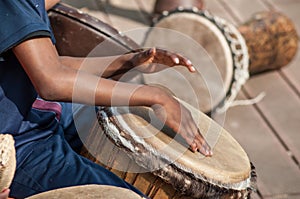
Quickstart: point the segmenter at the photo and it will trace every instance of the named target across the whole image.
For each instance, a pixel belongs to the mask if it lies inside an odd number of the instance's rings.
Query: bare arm
[[[34,38],[21,43],[13,49],[15,54],[34,85],[40,96],[48,100],[76,102],[104,106],[117,106],[121,105],[138,106],[147,106],[152,108],[156,114],[162,121],[166,121],[166,124],[181,135],[190,145],[193,151],[199,150],[203,154],[208,156],[212,155],[211,150],[196,126],[190,113],[184,108],[171,96],[160,89],[155,87],[118,82],[102,78],[86,71],[79,71],[74,68],[64,66],[60,61],[59,57],[55,48],[52,44],[50,38]]]
[[[0,199],[9,199],[9,196],[8,198],[10,190],[8,189],[4,190],[0,193]]]
[[[128,101],[132,105],[143,105],[148,106],[154,103],[150,102],[145,95],[136,95],[134,94],[141,90],[147,90],[151,91],[152,87],[129,84],[101,78],[85,71],[79,73],[76,69],[64,66],[60,61],[56,51],[49,38],[35,38],[24,42],[14,48],[14,52],[24,68],[38,92],[42,97],[48,100],[76,102],[90,104],[107,106],[112,105],[128,105]],[[115,96],[116,100],[111,100],[112,96]]]
[[[157,72],[164,69],[168,67],[172,67],[178,65],[186,67],[190,72],[194,72],[195,70],[190,61],[182,56],[176,53],[172,53],[168,51],[160,49],[153,48],[145,50],[134,53],[130,53],[122,55],[117,56],[103,57],[95,57],[79,58],[63,56],[60,57],[60,60],[63,65],[68,66],[74,69],[79,70],[85,71],[105,78],[109,78],[117,75],[122,74],[130,70],[137,70],[144,73],[150,73]]]
[[[53,6],[59,2],[61,1],[59,0],[45,0],[45,6],[46,10],[48,10],[53,7]]]

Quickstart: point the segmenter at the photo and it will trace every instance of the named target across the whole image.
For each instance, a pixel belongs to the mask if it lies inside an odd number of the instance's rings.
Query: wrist
[[[152,106],[158,104],[163,106],[164,105],[169,102],[172,98],[172,95],[164,89],[156,86],[149,86],[151,90],[151,102],[150,106]]]

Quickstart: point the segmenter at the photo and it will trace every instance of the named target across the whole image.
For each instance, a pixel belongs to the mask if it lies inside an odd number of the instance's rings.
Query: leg
[[[130,189],[142,195],[138,190],[121,179],[109,171],[74,152],[69,145],[63,138],[62,134],[56,134],[46,140],[40,141],[28,158],[17,168],[15,177],[11,186],[11,196],[17,198],[22,198],[45,191],[63,187],[87,184],[98,184],[111,185]]]
[[[64,136],[67,141],[73,149],[75,152],[79,153],[82,147],[83,143],[85,143],[85,139],[93,125],[96,120],[96,109],[98,109],[94,106],[90,106],[78,104],[64,103],[60,103],[62,107],[62,111],[61,116],[60,125],[63,129],[64,132]]]

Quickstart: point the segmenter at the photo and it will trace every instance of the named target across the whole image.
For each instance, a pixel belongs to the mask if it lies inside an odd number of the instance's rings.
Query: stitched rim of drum
[[[191,13],[199,15],[205,18],[214,24],[215,24],[218,29],[222,32],[230,50],[231,50],[231,54],[233,62],[233,75],[229,90],[226,93],[226,95],[221,102],[214,107],[212,107],[211,112],[207,113],[210,114],[216,112],[221,113],[226,111],[230,106],[235,99],[237,95],[241,88],[249,78],[249,58],[248,49],[244,38],[235,26],[229,23],[222,18],[212,15],[209,11],[205,10],[199,10],[198,8],[194,7],[190,9],[185,8],[179,7],[172,11],[165,11],[158,17],[154,18],[151,27],[155,27],[157,23],[158,23],[164,18],[173,14],[180,13]],[[149,31],[146,36],[148,35],[150,31]]]
[[[148,159],[152,161],[155,160],[161,165],[165,165],[168,164],[167,168],[160,169],[153,172],[153,174],[159,176],[166,181],[174,185],[172,179],[167,179],[171,172],[177,173],[178,175],[184,173],[193,180],[197,181],[198,185],[193,185],[191,186],[202,187],[204,182],[208,187],[211,192],[207,194],[217,194],[221,192],[225,192],[229,191],[234,192],[231,194],[242,194],[244,198],[244,196],[249,194],[255,189],[256,179],[256,174],[255,169],[253,165],[251,165],[251,170],[248,178],[238,183],[222,183],[213,179],[209,179],[202,175],[193,173],[191,169],[187,168],[182,165],[175,162],[170,162],[168,158],[163,155],[158,153],[153,147],[148,144],[141,138],[136,135],[126,128],[126,127],[130,129],[127,124],[117,125],[121,122],[112,119],[111,116],[117,115],[118,111],[113,107],[101,107],[97,113],[98,120],[100,125],[104,131],[108,138],[112,140],[114,144],[120,147],[140,166],[146,169],[153,170],[158,168],[149,168],[150,164],[146,161],[144,161]],[[192,195],[195,194],[200,194],[198,193],[188,193],[195,197],[199,197],[199,195]],[[185,190],[178,190],[181,191],[187,191],[187,187],[180,187]],[[240,191],[243,193],[236,193],[236,191]]]

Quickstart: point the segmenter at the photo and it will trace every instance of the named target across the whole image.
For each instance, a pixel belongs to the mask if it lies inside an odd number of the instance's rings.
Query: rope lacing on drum
[[[226,94],[222,102],[217,105],[217,107],[213,108],[212,112],[221,113],[226,112],[230,107],[240,105],[248,105],[259,102],[264,96],[264,92],[256,97],[256,98],[248,100],[242,100],[234,101],[238,93],[249,78],[249,58],[248,49],[244,38],[235,26],[227,22],[223,19],[212,15],[208,10],[199,10],[196,8],[189,9],[185,9],[179,6],[176,10],[170,11],[164,11],[161,16],[153,19],[153,25],[165,17],[174,14],[172,13],[182,12],[195,13],[206,18],[216,25],[216,26],[223,34],[227,43],[229,48],[231,49],[231,53],[233,62],[233,67],[234,71],[230,89]]]
[[[222,30],[225,37],[231,50],[233,59],[234,71],[234,75],[230,91],[228,92],[224,101],[214,110],[218,113],[222,113],[227,111],[230,107],[242,105],[251,105],[257,103],[262,100],[266,93],[261,93],[256,97],[252,99],[248,100],[235,100],[239,91],[240,91],[242,87],[250,77],[249,70],[249,58],[248,49],[245,40],[241,34],[236,27],[226,22],[224,19],[210,15],[209,12],[205,11],[204,15],[209,18],[218,26],[220,30]]]

